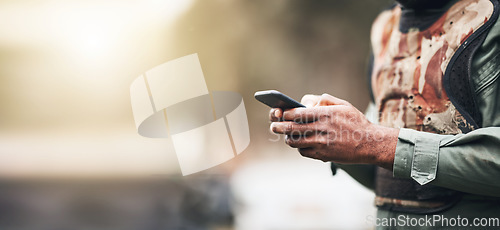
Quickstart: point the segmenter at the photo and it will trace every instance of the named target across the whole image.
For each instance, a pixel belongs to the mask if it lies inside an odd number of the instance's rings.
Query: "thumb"
[[[346,101],[328,94],[325,93],[321,95],[320,99],[317,103],[317,106],[323,106],[336,105],[340,105],[351,106],[351,104],[350,103]]]
[[[320,100],[320,96],[318,95],[307,94],[303,96],[301,100],[301,104],[305,105],[307,108],[316,106],[319,100]]]

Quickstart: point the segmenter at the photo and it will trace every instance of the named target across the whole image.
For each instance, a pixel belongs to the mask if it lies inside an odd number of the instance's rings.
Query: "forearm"
[[[374,165],[380,166],[387,169],[392,170],[394,159],[394,155],[398,139],[399,129],[390,128],[381,126],[378,125],[378,113],[377,106],[372,102],[370,102],[365,111],[365,116],[373,125],[369,126],[374,128],[365,130],[366,133],[368,133],[364,147],[365,154],[370,154],[374,157],[371,156],[372,162],[366,162],[366,163]]]
[[[388,128],[374,125],[364,131],[366,140],[359,145],[357,149],[359,151],[355,154],[369,155],[365,164],[337,164],[340,168],[346,172],[357,181],[369,189],[374,190],[375,185],[375,165],[392,170],[394,159],[394,155],[398,139],[399,129]]]
[[[393,167],[394,157],[398,140],[399,129],[384,127],[379,125],[371,124],[365,131],[365,140],[360,145],[356,147],[356,155],[364,156],[365,161],[362,163],[376,165],[387,169],[392,170]]]

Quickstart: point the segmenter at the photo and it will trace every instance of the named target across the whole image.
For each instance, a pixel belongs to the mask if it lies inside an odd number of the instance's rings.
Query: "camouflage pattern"
[[[435,22],[425,30],[410,29],[407,33],[402,33],[399,29],[399,21],[401,17],[401,8],[397,6],[379,15],[372,28],[371,36],[374,59],[371,81],[375,101],[379,114],[379,124],[390,127],[399,128],[408,128],[416,130],[441,134],[458,134],[465,130],[472,130],[473,126],[469,124],[450,101],[443,87],[443,77],[449,63],[459,47],[479,28],[492,16],[494,5],[488,0],[463,0],[457,2]],[[413,209],[428,210],[447,206],[447,202],[439,199],[422,201],[417,197],[413,200],[396,199],[392,197],[383,197],[382,194],[387,194],[386,189],[381,187],[374,202],[379,208],[386,207],[400,207]],[[409,180],[398,180],[392,179],[392,183],[387,183],[381,186],[415,186],[416,182]],[[393,172],[378,168],[376,177],[378,182],[384,178],[391,180]],[[426,187],[436,193],[438,188],[432,188]]]
[[[449,100],[442,84],[444,73],[451,59],[462,43],[491,17],[493,10],[493,4],[488,0],[462,0],[455,4],[432,25],[423,31],[411,29],[406,33],[399,32],[399,20],[401,16],[401,7],[395,7],[391,10],[383,12],[376,20],[372,28],[371,38],[374,55],[374,64],[372,74],[372,88],[376,104],[380,113],[379,120],[381,125],[398,128],[408,128],[428,132],[443,134],[456,134],[461,133],[460,126],[467,126],[472,128]]]

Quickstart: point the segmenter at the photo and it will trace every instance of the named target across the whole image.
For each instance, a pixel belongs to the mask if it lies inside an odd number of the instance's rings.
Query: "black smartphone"
[[[264,91],[259,91],[254,94],[254,97],[259,101],[267,105],[272,108],[280,108],[284,110],[294,108],[301,107],[305,107],[305,106],[295,100],[284,94],[276,90],[268,90]]]

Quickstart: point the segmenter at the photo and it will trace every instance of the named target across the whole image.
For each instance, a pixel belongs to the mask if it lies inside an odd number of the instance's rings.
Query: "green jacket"
[[[500,79],[500,24],[497,20],[487,36],[485,41],[478,50],[473,58],[471,74],[478,105],[483,119],[481,128],[465,134],[453,135],[441,135],[407,129],[400,129],[393,167],[393,177],[420,179],[432,178],[430,184],[460,191],[466,193],[458,204],[443,212],[426,218],[436,218],[429,222],[424,216],[378,210],[377,219],[366,220],[368,224],[376,225],[381,229],[405,229],[413,219],[423,218],[418,229],[444,228],[455,229],[460,225],[450,223],[460,218],[461,224],[468,224],[467,230],[478,223],[480,229],[491,228],[497,230],[500,226]],[[369,188],[374,189],[374,165],[340,165],[341,168],[362,184]],[[431,156],[424,159],[428,162],[414,166],[420,159],[414,156],[415,150]],[[367,109],[367,114],[376,114],[376,108],[372,102]],[[392,226],[383,226],[383,221],[390,220],[391,217],[394,222]],[[455,218],[446,223],[445,218]],[[484,227],[485,220],[491,222]],[[376,123],[376,118],[371,120]]]

